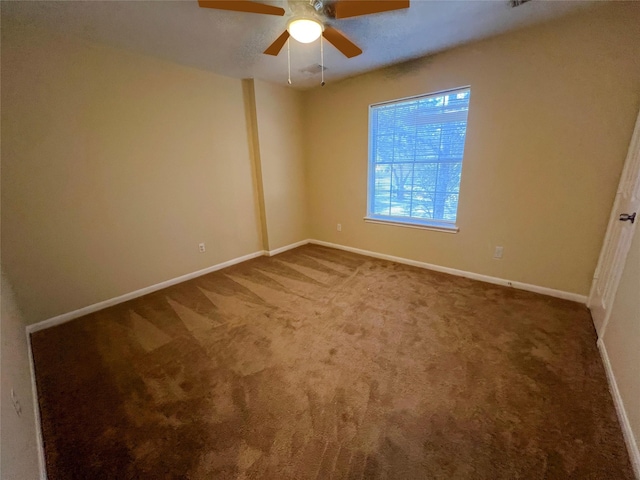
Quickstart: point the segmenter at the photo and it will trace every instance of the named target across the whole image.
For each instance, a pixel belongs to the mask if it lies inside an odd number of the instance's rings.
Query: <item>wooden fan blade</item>
[[[326,26],[322,35],[341,52],[347,57],[350,58],[360,55],[362,50],[338,30],[330,26]]]
[[[277,56],[284,45],[290,36],[289,32],[286,30],[262,53],[270,55]]]
[[[198,0],[199,6],[204,8],[208,8],[243,12],[265,14],[283,16],[286,11],[282,8],[265,4],[258,3],[247,0]]]
[[[383,12],[409,8],[410,4],[410,0],[340,0],[335,2],[334,6],[336,19],[340,19]]]

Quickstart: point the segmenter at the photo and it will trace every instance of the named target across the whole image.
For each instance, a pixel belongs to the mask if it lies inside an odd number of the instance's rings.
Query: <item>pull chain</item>
[[[325,86],[324,77],[324,61],[323,42],[323,37],[321,34],[320,38],[321,56],[321,86]]]
[[[290,49],[290,38],[288,38],[287,41],[287,47],[288,67],[288,84],[291,85],[292,85],[291,76],[291,68]]]

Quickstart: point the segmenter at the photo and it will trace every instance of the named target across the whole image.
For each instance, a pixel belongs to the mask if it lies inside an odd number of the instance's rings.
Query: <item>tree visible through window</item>
[[[370,141],[368,218],[429,225],[454,225],[456,220],[470,93],[468,88],[370,106]]]

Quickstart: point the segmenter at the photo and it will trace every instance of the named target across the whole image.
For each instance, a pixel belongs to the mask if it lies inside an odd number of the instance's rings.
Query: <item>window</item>
[[[456,221],[470,94],[469,87],[455,90],[379,104],[370,106],[369,135],[369,167],[368,210],[366,220],[399,223],[457,231]]]

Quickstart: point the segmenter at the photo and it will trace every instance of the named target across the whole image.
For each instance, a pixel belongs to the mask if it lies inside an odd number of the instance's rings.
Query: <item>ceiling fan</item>
[[[289,0],[289,5],[293,14],[285,31],[262,53],[277,56],[290,36],[303,43],[309,43],[315,40],[321,35],[347,57],[351,58],[361,54],[362,50],[337,29],[326,23],[328,21],[409,8],[410,0]],[[198,0],[199,7],[225,10],[281,16],[285,15],[285,9],[273,5],[260,3],[249,0]]]

